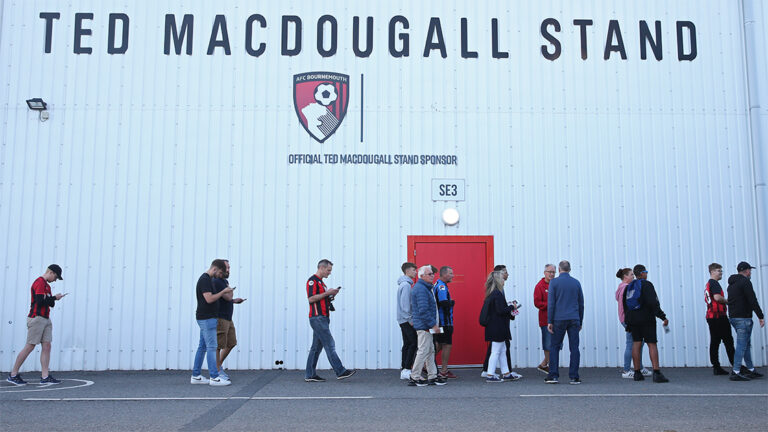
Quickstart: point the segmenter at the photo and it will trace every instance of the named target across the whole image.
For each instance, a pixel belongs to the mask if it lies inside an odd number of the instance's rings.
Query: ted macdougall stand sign
[[[444,24],[455,31],[454,25],[459,24],[459,37],[450,37],[449,41],[460,41],[460,55],[463,60],[479,58],[478,45],[489,47],[490,58],[498,60],[511,58],[498,37],[504,24],[500,19],[490,17],[484,20],[471,22],[468,18],[453,19],[449,24],[439,17],[430,17],[425,34],[414,34],[409,31],[411,23],[406,16],[396,15],[389,18],[387,23],[388,55],[394,58],[411,57],[411,47],[418,51],[412,55],[448,57],[448,47],[444,33]],[[650,54],[658,61],[664,60],[662,21],[641,21],[621,24],[618,20],[608,20],[606,33],[596,34],[591,28],[596,22],[592,19],[575,19],[562,22],[552,17],[541,20],[538,28],[542,41],[539,51],[545,59],[555,61],[561,56],[563,43],[559,36],[565,25],[574,26],[579,32],[580,50],[573,49],[569,52],[580,52],[582,60],[588,59],[588,41],[594,36],[604,41],[603,59],[608,60],[615,55],[624,60],[628,59],[623,35],[629,33],[633,41],[639,41],[640,59],[647,60]],[[244,42],[245,54],[258,58],[271,49],[279,49],[280,56],[296,56],[311,50],[302,46],[302,37],[305,26],[302,18],[293,14],[268,18],[255,12],[245,19],[244,34],[237,37]],[[73,17],[73,35],[65,34],[54,23],[61,18],[61,12],[46,11],[38,13],[45,26],[43,45],[44,53],[51,53],[54,34],[69,40],[74,37],[73,54],[93,54],[88,40],[93,34],[92,22],[96,19],[94,13],[87,12],[75,13]],[[164,23],[162,46],[164,55],[193,55],[195,27],[195,16],[191,14],[178,15],[167,14],[156,19]],[[107,54],[128,53],[131,19],[126,13],[111,13],[101,19],[107,20]],[[333,15],[323,15],[316,22],[316,52],[323,57],[331,57],[337,54],[339,42],[338,33],[339,19]],[[679,20],[663,25],[675,29],[677,61],[692,61],[697,57],[696,26],[692,21]],[[374,42],[374,17],[368,16],[363,20],[358,15],[352,18],[352,50],[356,57],[367,58],[373,54]],[[228,55],[232,54],[226,15],[220,14],[214,17],[209,32],[206,26],[204,34],[207,40],[206,55],[212,55],[218,52]],[[273,25],[280,25],[281,42],[279,47],[267,47],[265,33]],[[484,27],[487,41],[471,41],[468,35],[470,25]],[[206,16],[206,24],[211,20]]]

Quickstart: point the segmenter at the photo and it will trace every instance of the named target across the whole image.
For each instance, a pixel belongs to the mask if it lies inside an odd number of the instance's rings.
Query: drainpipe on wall
[[[763,11],[763,0],[742,0],[745,43],[745,60],[747,79],[750,136],[753,161],[753,178],[757,213],[758,279],[759,286],[754,287],[765,311],[767,302],[768,286],[768,148],[768,76],[765,72],[768,68],[768,47],[765,43],[764,35],[768,28],[763,20],[768,16],[768,10]],[[768,362],[768,352],[763,350],[764,364]],[[766,334],[764,328],[759,333]]]

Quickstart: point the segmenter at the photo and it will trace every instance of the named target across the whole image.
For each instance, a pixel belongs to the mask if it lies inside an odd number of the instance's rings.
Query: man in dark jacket
[[[446,385],[446,379],[437,376],[437,370],[435,362],[435,348],[430,330],[436,333],[440,332],[436,315],[437,309],[435,297],[433,293],[433,286],[431,282],[434,276],[434,272],[429,264],[418,269],[418,280],[414,285],[411,291],[411,302],[412,326],[416,331],[418,344],[417,353],[411,371],[411,376],[408,383],[409,386]],[[426,363],[428,379],[424,380],[421,375],[421,371]]]
[[[655,318],[663,319],[663,326],[668,326],[669,321],[660,307],[660,303],[653,284],[647,280],[648,271],[641,263],[633,267],[633,272],[637,280],[627,286],[623,298],[627,331],[631,332],[633,341],[632,354],[635,370],[634,381],[640,381],[645,380],[640,369],[642,343],[646,342],[653,368],[653,381],[657,383],[664,383],[669,381],[660,371],[658,355],[657,338]],[[627,298],[632,289],[640,289],[639,308],[633,309],[627,306]]]
[[[752,285],[750,281],[752,266],[746,262],[740,262],[737,267],[738,273],[730,276],[728,280],[728,309],[730,321],[735,330],[737,335],[733,368],[730,379],[734,381],[745,381],[763,376],[754,369],[751,354],[751,335],[753,326],[752,313],[757,315],[761,328],[765,323],[763,313],[759,305]],[[746,366],[741,368],[742,358]]]
[[[569,376],[571,384],[580,384],[579,369],[580,358],[579,345],[579,333],[582,327],[584,312],[584,302],[582,288],[579,281],[570,276],[571,267],[569,261],[563,260],[558,265],[560,273],[558,277],[552,280],[549,285],[548,302],[548,330],[553,336],[551,341],[549,373],[545,379],[545,383],[554,384],[558,383],[559,373],[559,355],[566,332],[568,334],[570,355]]]

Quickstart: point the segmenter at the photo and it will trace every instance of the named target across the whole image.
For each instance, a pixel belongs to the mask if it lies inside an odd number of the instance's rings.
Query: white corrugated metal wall
[[[278,359],[288,368],[303,368],[311,338],[303,286],[319,258],[328,257],[336,263],[330,284],[343,284],[332,326],[341,358],[349,368],[398,368],[400,336],[395,320],[395,284],[410,235],[494,235],[496,262],[509,266],[508,296],[524,300],[528,311],[513,324],[514,363],[529,367],[539,362],[539,334],[531,294],[545,263],[569,258],[585,289],[586,308],[582,364],[589,366],[619,366],[624,345],[613,296],[616,268],[646,263],[673,328],[661,341],[662,366],[708,366],[708,333],[704,318],[703,289],[710,261],[722,262],[730,274],[742,258],[758,266],[755,206],[747,111],[742,22],[739,8],[726,1],[652,1],[618,6],[612,1],[549,1],[509,4],[455,2],[366,4],[350,1],[247,4],[233,1],[207,3],[7,1],[3,3],[0,54],[0,241],[1,283],[0,364],[10,366],[24,341],[30,282],[52,261],[63,265],[65,281],[54,284],[54,291],[71,292],[55,309],[53,369],[189,369],[197,341],[194,283],[214,257],[228,257],[232,263],[232,283],[248,301],[234,310],[240,344],[228,360],[230,368],[271,368]],[[340,129],[322,145],[312,140],[297,122],[292,99],[292,75],[321,69],[351,75],[350,109]],[[459,166],[288,165],[292,153],[456,154]],[[454,204],[462,216],[458,227],[444,227],[439,214],[448,204],[430,201],[431,178],[466,178],[466,201]],[[193,55],[163,55],[164,14],[195,14]],[[640,60],[638,20],[662,21],[664,60]],[[280,56],[280,18],[295,14],[303,19],[303,52],[296,57]],[[388,20],[399,13],[410,21],[410,58],[392,58],[387,51]],[[107,55],[107,23],[110,12],[130,15],[129,49],[125,55]],[[327,13],[338,18],[339,43],[337,55],[324,59],[316,51],[316,19]],[[352,16],[374,16],[374,50],[370,58],[355,58],[352,48]],[[562,57],[550,62],[541,56],[540,23],[549,16],[561,22]],[[695,22],[699,57],[690,62],[676,59],[676,20]],[[268,45],[265,55],[255,59],[244,52],[245,21],[254,12],[267,18],[267,28],[255,34]],[[226,15],[233,55],[205,54],[215,14]],[[430,17],[441,18],[449,58],[421,57]],[[76,12],[92,12],[91,55],[72,54]],[[629,59],[602,59],[610,19],[619,20]],[[468,17],[470,47],[479,52],[479,59],[460,59],[460,17]],[[62,13],[54,25],[51,54],[43,53],[43,11]],[[508,60],[491,59],[491,17],[500,19],[500,49],[511,52]],[[48,102],[51,118],[42,124],[23,100],[40,96]],[[588,60],[580,59],[579,32],[573,19],[594,19],[588,30]],[[766,364],[765,329],[753,336],[755,362]],[[364,143],[360,143],[360,74],[365,74]],[[758,296],[765,306],[765,290],[758,287]],[[24,369],[37,368],[34,355]]]

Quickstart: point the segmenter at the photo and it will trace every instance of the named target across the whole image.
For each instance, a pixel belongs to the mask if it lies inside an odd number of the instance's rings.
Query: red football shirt
[[[50,286],[43,277],[38,277],[33,283],[31,289],[31,302],[30,311],[27,317],[33,318],[37,316],[41,316],[45,318],[49,318],[50,308],[46,303],[38,304],[35,299],[35,295],[42,295],[44,298],[51,297],[51,290]]]

